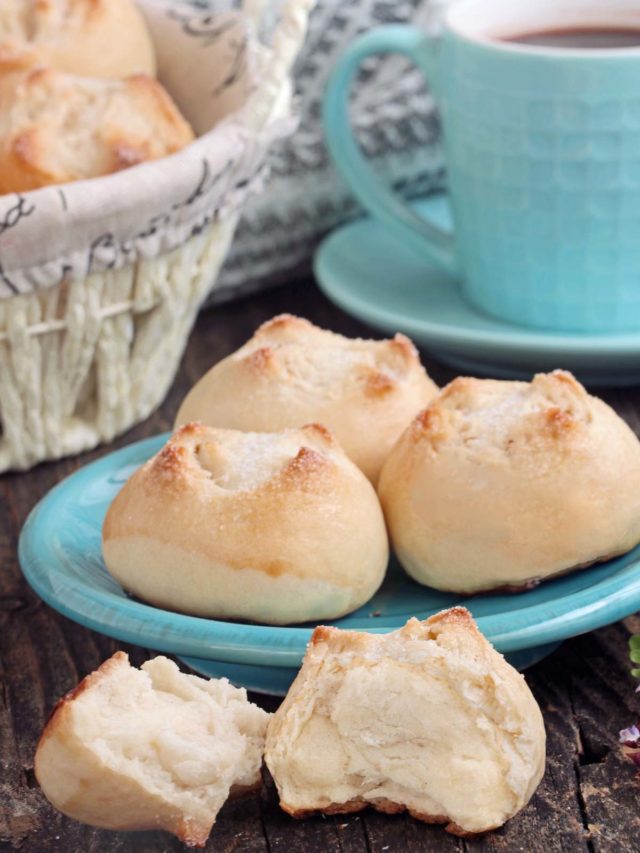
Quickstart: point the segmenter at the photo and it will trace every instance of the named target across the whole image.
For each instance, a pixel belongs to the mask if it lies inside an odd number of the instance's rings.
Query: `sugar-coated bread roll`
[[[37,65],[49,66],[60,71],[91,77],[118,78],[138,73],[155,74],[154,48],[143,17],[133,0],[0,0],[0,71]]]
[[[161,84],[144,74],[121,80],[103,80],[77,77],[48,69],[38,68],[24,72],[0,76],[0,193],[22,192],[53,184],[106,175],[131,166],[176,152],[193,140],[193,132]]]
[[[640,542],[640,442],[618,415],[602,401],[589,395],[570,373],[559,371],[537,375],[531,383],[459,378],[452,382],[408,427],[385,464],[378,487],[394,551],[409,574],[419,582],[440,589],[466,593],[503,588],[530,588],[546,578],[627,552]]]
[[[373,487],[324,428],[314,425],[279,433],[244,433],[190,424],[177,431],[165,447],[130,478],[109,508],[103,527],[103,553],[108,570],[127,590],[157,606],[208,617],[244,619],[275,624],[335,618],[360,607],[376,592],[384,576],[388,559],[388,541],[382,512]]]
[[[144,663],[141,670],[130,666],[126,654],[118,652],[58,703],[40,739],[35,758],[35,774],[48,800],[60,811],[73,818],[98,827],[119,830],[164,828],[191,846],[204,846],[218,813],[229,794],[259,786],[266,727],[269,714],[247,701],[246,690],[233,687],[225,680],[208,680],[181,673],[173,662],[161,656]]]
[[[314,812],[337,813],[353,812],[369,806],[388,813],[404,811],[425,822],[445,824],[448,831],[461,835],[483,832],[500,826],[527,804],[542,777],[545,763],[545,732],[540,709],[521,675],[498,654],[481,634],[467,610],[455,607],[423,622],[413,619],[394,633],[374,635],[323,627],[316,628],[300,671],[283,704],[268,722],[265,760],[278,788],[282,809],[299,818]]]
[[[313,422],[322,424],[331,430],[347,454],[375,484],[381,467],[393,444],[415,414],[431,400],[438,390],[427,374],[411,341],[402,335],[383,341],[352,339],[321,329],[304,319],[283,314],[265,323],[243,347],[216,365],[197,383],[184,400],[177,415],[176,426],[196,420],[212,426],[251,431],[274,431]]]

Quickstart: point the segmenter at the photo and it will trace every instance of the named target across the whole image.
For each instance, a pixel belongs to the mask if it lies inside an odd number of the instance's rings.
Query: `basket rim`
[[[251,96],[249,95],[246,102],[239,109],[228,115],[207,132],[199,136],[178,151],[153,160],[148,160],[109,174],[50,185],[32,190],[0,194],[0,198],[12,196],[22,199],[26,202],[35,201],[46,193],[57,190],[62,192],[69,187],[90,187],[109,182],[114,189],[114,198],[123,198],[123,206],[130,209],[130,205],[126,201],[126,194],[121,192],[129,182],[132,174],[147,178],[156,185],[172,170],[164,168],[169,162],[175,164],[182,159],[190,158],[200,143],[204,143],[201,147],[208,145],[212,138],[219,135],[231,127],[235,133],[252,137],[267,136],[269,128],[261,134],[249,134],[244,125],[239,118]]]

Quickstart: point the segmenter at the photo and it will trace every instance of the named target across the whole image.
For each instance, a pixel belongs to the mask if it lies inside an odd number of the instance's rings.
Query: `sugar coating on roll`
[[[402,335],[383,341],[352,339],[318,328],[307,320],[282,314],[263,324],[243,347],[213,367],[193,388],[182,403],[176,419],[176,426],[196,420],[212,426],[251,431],[274,431],[314,422],[322,424],[331,430],[349,456],[373,482],[377,481],[380,469],[393,444],[412,418],[437,392],[437,388],[427,374],[411,341]]]
[[[409,574],[419,582],[439,589],[468,593],[485,590],[531,588],[544,579],[624,553],[640,543],[640,442],[618,415],[602,401],[589,395],[570,373],[557,371],[536,376],[531,383],[459,378],[452,382],[409,426],[388,458],[380,478],[379,491],[395,553]]]
[[[382,512],[374,488],[324,428],[316,425],[277,433],[245,433],[190,424],[177,431],[164,448],[131,477],[109,508],[103,527],[103,553],[108,570],[128,591],[158,606],[202,616],[249,620],[277,624],[335,618],[360,607],[376,592],[384,576],[388,559],[388,541]]]
[[[445,824],[447,831],[462,835],[483,832],[500,826],[528,803],[542,777],[545,763],[545,731],[539,707],[521,675],[485,640],[466,609],[454,607],[423,622],[413,619],[393,633],[376,635],[322,627],[315,630],[300,671],[285,700],[268,724],[265,760],[277,786],[283,810],[299,818],[315,812],[330,813],[352,812],[370,806],[387,813],[405,811],[426,822]]]
[[[23,72],[0,76],[0,192],[22,192],[46,186],[110,174],[132,166],[177,152],[193,140],[193,132],[161,84],[147,75],[136,75],[123,80],[103,80],[73,76],[50,69],[37,68]]]
[[[155,74],[154,48],[142,14],[133,0],[3,0],[0,4],[0,72],[41,65],[81,76],[108,78],[119,78],[138,73]]]
[[[191,846],[204,846],[218,813],[229,795],[259,786],[268,713],[248,702],[245,690],[232,687],[226,679],[208,680],[181,673],[173,662],[161,656],[148,661],[139,670],[129,665],[127,654],[118,652],[58,703],[40,739],[35,758],[35,773],[46,797],[59,810],[70,817],[98,827],[121,830],[161,828],[172,833]]]

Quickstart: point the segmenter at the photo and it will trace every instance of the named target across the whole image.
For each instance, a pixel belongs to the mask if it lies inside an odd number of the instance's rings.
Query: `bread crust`
[[[435,588],[460,593],[517,592],[531,588],[547,579],[575,571],[627,552],[640,542],[640,441],[608,405],[593,397],[566,371],[537,375],[531,383],[457,378],[415,419],[396,444],[383,470],[378,489],[394,549],[402,565],[416,581]]]
[[[94,671],[85,676],[78,684],[57,701],[48,717],[38,743],[38,748],[50,738],[55,736],[65,726],[65,720],[69,706],[85,692],[101,683],[110,673],[114,673],[123,665],[128,665],[128,655],[121,651],[117,651]]]
[[[45,68],[37,68],[0,77],[0,193],[23,192],[46,186],[106,175],[146,161],[174,154],[193,140],[193,132],[161,84],[146,75],[135,75],[123,80],[100,80],[76,77]]]
[[[158,606],[202,616],[240,619],[277,624],[334,618],[359,607],[372,596],[382,582],[388,559],[388,544],[383,516],[373,487],[347,458],[325,427],[314,425],[275,434],[251,434],[190,424],[180,428],[159,453],[133,475],[108,509],[103,528],[103,553],[108,570],[131,593]]]
[[[279,792],[282,809],[298,819],[316,813],[339,814],[371,807],[391,814],[406,811],[421,821],[443,824],[449,833],[471,837],[499,827],[528,802],[544,773],[545,735],[541,713],[522,677],[486,642],[466,608],[455,607],[421,622],[415,619],[391,634],[370,634],[322,626],[314,631],[300,671],[284,702],[269,722],[264,758]]]
[[[103,828],[121,830],[163,829],[175,835],[188,846],[204,847],[219,809],[226,795],[233,798],[245,796],[261,787],[260,764],[251,755],[253,749],[258,760],[262,751],[250,743],[254,733],[235,735],[237,754],[231,771],[242,784],[221,782],[222,794],[216,794],[217,804],[192,801],[188,804],[172,797],[172,793],[162,788],[144,762],[128,766],[109,755],[86,729],[86,711],[78,710],[84,699],[92,701],[90,713],[97,707],[106,721],[108,712],[120,718],[118,731],[126,737],[127,712],[122,684],[132,672],[126,653],[117,652],[95,671],[86,677],[57,703],[45,726],[37,747],[34,763],[36,777],[45,795],[57,809],[75,819]],[[234,695],[226,701],[246,704],[246,694],[227,685],[225,689]],[[251,705],[252,715],[261,718],[263,740],[267,714]],[[103,727],[97,737],[98,742],[109,737],[106,722],[98,722],[93,728]],[[245,783],[247,762],[251,773],[255,772],[255,780],[249,784]],[[181,732],[178,723],[173,735],[185,737],[192,733]],[[108,707],[111,695],[119,696],[113,709]],[[188,788],[184,783],[176,786],[179,796]],[[140,710],[141,723],[149,724],[144,710]],[[212,709],[204,708],[201,716],[206,719]],[[125,740],[121,748],[126,757],[128,747]],[[227,737],[232,730],[227,728],[222,730]],[[158,658],[153,663],[163,660],[175,669],[166,659]],[[190,679],[205,684],[204,679]],[[246,725],[242,721],[231,725]],[[182,687],[188,693],[189,685]],[[242,707],[243,715],[249,710]],[[227,708],[224,713],[234,713]],[[187,680],[190,676],[178,676]]]
[[[381,341],[350,339],[319,328],[303,318],[282,314],[263,324],[243,347],[216,365],[192,388],[179,409],[175,426],[196,420],[215,427],[262,431],[275,431],[314,422],[323,424],[331,430],[347,454],[375,485],[384,461],[396,440],[411,419],[437,392],[437,387],[428,376],[411,341],[403,335]]]
[[[165,804],[157,803],[157,817],[153,818],[141,808],[138,817],[135,807],[127,813],[111,814],[110,802],[119,802],[122,792],[129,793],[132,802],[143,799],[148,795],[141,787],[134,785],[129,786],[120,779],[112,781],[109,773],[105,770],[103,779],[94,778],[90,786],[98,789],[93,795],[105,802],[104,813],[98,817],[94,812],[85,817],[83,801],[87,794],[90,783],[81,783],[79,795],[71,801],[61,802],[56,797],[56,779],[68,764],[68,744],[76,741],[75,728],[72,713],[75,702],[84,694],[96,688],[123,667],[128,667],[128,656],[122,652],[117,652],[95,671],[86,676],[78,685],[59,700],[48,719],[37,746],[34,762],[35,775],[46,796],[56,808],[69,816],[103,828],[125,830],[164,829],[174,834],[188,846],[204,847],[211,829],[211,824],[201,824],[178,815],[167,814]],[[74,744],[71,750],[75,766],[91,765],[92,761],[84,744]],[[89,779],[98,771],[82,769],[81,774]],[[120,787],[121,794],[109,789],[112,785]]]
[[[429,815],[407,807],[403,804],[384,799],[366,801],[361,798],[355,798],[345,803],[332,805],[325,808],[314,810],[299,810],[290,807],[285,803],[281,801],[279,806],[294,819],[303,820],[316,814],[332,815],[357,813],[370,807],[379,812],[390,815],[400,814],[406,812],[412,817],[424,823],[435,825],[442,825],[445,831],[458,837],[473,839],[499,827],[489,827],[481,833],[468,832],[450,821],[448,817],[441,815]]]
[[[482,595],[511,594],[515,595],[535,589],[545,581],[561,577],[583,569],[588,568],[603,562],[606,562],[624,554],[628,548],[623,551],[613,552],[593,560],[572,566],[545,577],[538,577],[530,578],[523,582],[518,584],[506,584],[489,589],[480,590],[477,594]],[[464,591],[460,590],[458,592],[464,593]]]
[[[47,66],[63,72],[84,76],[104,78],[121,78],[140,73],[154,76],[156,68],[154,48],[143,17],[133,0],[3,0],[0,12],[0,74],[30,67]]]

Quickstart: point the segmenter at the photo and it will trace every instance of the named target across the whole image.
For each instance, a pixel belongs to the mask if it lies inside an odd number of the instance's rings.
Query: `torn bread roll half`
[[[386,461],[380,480],[379,492],[394,550],[405,569],[418,582],[443,590],[469,593],[507,588],[510,592],[530,588],[544,579],[624,553],[640,543],[640,441],[623,421],[606,403],[589,395],[570,373],[559,371],[537,375],[531,383],[465,378],[455,379],[409,426]]]
[[[100,78],[119,78],[138,73],[154,74],[156,65],[153,45],[143,16],[133,0],[3,0],[0,4],[0,72],[38,65],[48,66],[68,73]]]
[[[314,813],[348,813],[370,806],[387,813],[406,811],[422,821],[445,824],[447,831],[460,835],[480,833],[500,826],[526,805],[543,776],[545,760],[545,732],[541,712],[523,677],[484,639],[467,610],[456,607],[421,622],[412,618],[403,628],[388,634],[374,635],[323,627],[315,629],[300,671],[283,704],[270,719],[264,758],[277,786],[283,810],[298,818]]]
[[[275,433],[245,433],[190,424],[177,431],[162,450],[132,476],[110,506],[103,527],[103,553],[107,569],[128,591],[157,606],[202,616],[279,624],[336,618],[363,605],[381,585],[388,559],[388,542],[383,516],[374,488],[325,429],[316,425]]]
[[[304,319],[282,314],[263,324],[243,347],[216,365],[194,386],[181,405],[176,420],[176,427],[195,420],[216,427],[252,431],[275,431],[315,422],[330,429],[348,455],[375,485],[383,463],[396,440],[411,420],[437,394],[438,388],[428,376],[411,341],[402,335],[382,341],[352,339],[321,329]]]
[[[226,679],[208,680],[181,673],[173,662],[161,656],[148,661],[138,670],[130,665],[126,654],[118,652],[58,703],[41,736],[35,756],[35,775],[47,799],[64,814],[94,826],[117,830],[164,829],[191,846],[204,846],[219,811],[230,794],[259,786],[268,713],[247,701],[246,690],[232,687]]]

